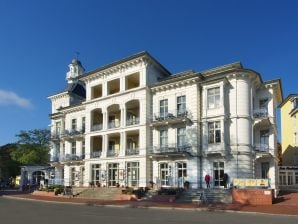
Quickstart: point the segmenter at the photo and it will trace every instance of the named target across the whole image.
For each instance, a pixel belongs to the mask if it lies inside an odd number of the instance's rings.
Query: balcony
[[[120,122],[116,120],[112,121],[109,121],[108,123],[108,127],[109,129],[118,128],[120,127]]]
[[[98,131],[102,130],[103,126],[102,124],[95,124],[91,126],[91,132]]]
[[[268,144],[265,144],[258,143],[254,144],[254,150],[257,152],[265,153],[269,153],[269,151],[270,149]]]
[[[93,151],[92,153],[91,151],[90,158],[100,158],[102,153],[102,151]]]
[[[60,159],[61,162],[68,162],[77,161],[81,161],[85,159],[85,155],[81,154],[82,155],[74,154],[66,154],[65,156],[61,156]]]
[[[155,126],[162,125],[179,123],[184,122],[188,122],[190,119],[190,112],[186,110],[174,110],[176,111],[171,111],[163,113],[155,113],[152,119],[152,124],[150,125]]]
[[[107,157],[117,157],[119,154],[119,152],[115,150],[108,150],[107,153]]]
[[[55,133],[51,133],[51,141],[55,142],[60,141],[60,139],[61,133],[59,133],[53,132]]]
[[[139,117],[138,117],[131,119],[127,119],[126,122],[126,126],[130,126],[139,124],[140,122],[140,121]]]
[[[139,150],[140,152],[139,148],[133,148],[129,149],[126,149],[126,152],[125,153],[127,156],[132,155],[139,155]]]
[[[155,155],[185,155],[186,153],[189,154],[191,153],[192,146],[189,144],[179,145],[175,143],[171,144],[165,145],[154,146],[150,153],[150,154]]]
[[[257,109],[254,109],[253,111],[253,115],[255,119],[260,119],[269,117],[268,116],[268,112],[267,108],[261,108]]]
[[[67,139],[82,138],[84,133],[84,130],[70,129],[72,130],[65,130],[63,134],[60,136],[63,138],[67,140]]]

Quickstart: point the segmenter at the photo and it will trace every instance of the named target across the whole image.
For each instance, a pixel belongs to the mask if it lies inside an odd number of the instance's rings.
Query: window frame
[[[208,88],[207,91],[207,108],[210,109],[215,109],[220,108],[221,104],[220,100],[221,100],[220,86],[215,86],[217,87]],[[211,103],[213,100],[213,104]]]
[[[213,122],[208,122],[207,126],[208,130],[208,144],[220,144],[222,142],[221,131],[221,121],[211,121]]]

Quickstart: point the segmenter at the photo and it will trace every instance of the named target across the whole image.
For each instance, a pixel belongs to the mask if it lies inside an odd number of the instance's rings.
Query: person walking
[[[210,182],[211,178],[209,174],[206,174],[205,176],[205,180],[207,188],[210,188]]]

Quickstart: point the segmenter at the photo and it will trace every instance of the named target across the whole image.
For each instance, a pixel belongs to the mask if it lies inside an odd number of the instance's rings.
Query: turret
[[[83,74],[85,70],[82,65],[80,61],[77,59],[73,59],[71,63],[69,65],[69,70],[66,75],[66,80],[67,80],[69,84],[73,83],[79,76]]]

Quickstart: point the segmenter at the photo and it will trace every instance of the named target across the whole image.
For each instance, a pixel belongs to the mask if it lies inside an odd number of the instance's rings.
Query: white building
[[[230,183],[234,178],[269,178],[271,187],[275,189],[276,175],[277,137],[275,108],[282,100],[280,80],[264,82],[257,72],[243,68],[239,62],[202,72],[188,71],[173,75],[155,59],[145,51],[137,54],[89,72],[85,73],[81,63],[77,60],[72,61],[67,77],[68,86],[65,90],[49,97],[52,102],[51,124],[52,138],[51,163],[55,168],[56,181],[66,185],[87,186],[91,183],[103,186],[148,186],[152,182],[159,186],[170,186],[181,187],[186,180],[192,188],[204,187],[203,178],[207,173],[211,176],[213,187],[223,187],[223,173],[228,174]]]

